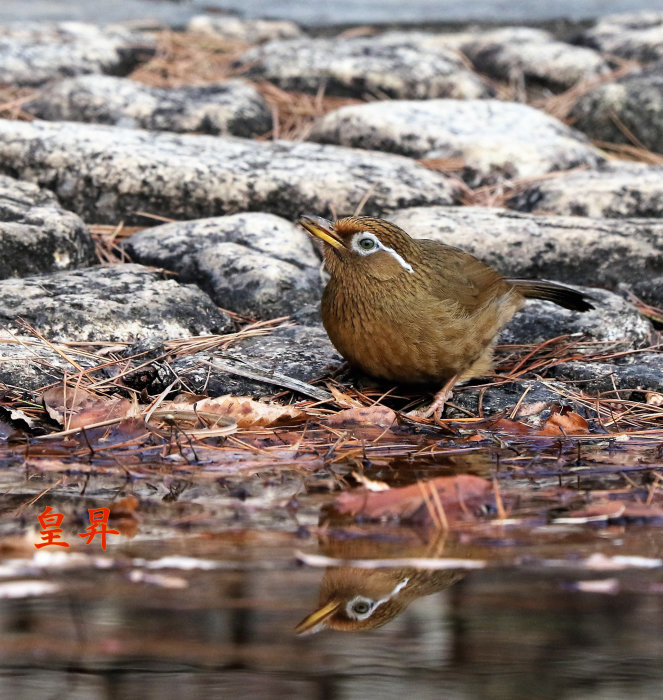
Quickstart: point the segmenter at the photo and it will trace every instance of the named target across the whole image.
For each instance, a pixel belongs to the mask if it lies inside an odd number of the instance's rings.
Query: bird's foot
[[[452,389],[458,380],[458,375],[453,375],[435,395],[433,401],[427,408],[416,411],[410,411],[407,415],[413,418],[426,419],[433,417],[434,423],[439,423],[446,402],[453,397]]]

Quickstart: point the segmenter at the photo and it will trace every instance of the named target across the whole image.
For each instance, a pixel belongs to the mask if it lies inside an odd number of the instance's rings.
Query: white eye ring
[[[381,601],[376,601],[357,595],[346,604],[346,614],[350,619],[363,620],[369,617],[373,612],[375,608],[379,605]]]
[[[367,231],[363,231],[355,234],[351,240],[351,247],[353,251],[362,256],[368,256],[380,250],[384,251],[390,255],[409,273],[413,273],[413,268],[403,257],[392,248],[383,245],[379,239],[374,234]],[[365,247],[361,244],[372,242],[371,247]]]
[[[353,237],[351,244],[354,251],[363,256],[368,255],[375,252],[383,247],[378,238],[373,234],[369,232],[360,232]]]

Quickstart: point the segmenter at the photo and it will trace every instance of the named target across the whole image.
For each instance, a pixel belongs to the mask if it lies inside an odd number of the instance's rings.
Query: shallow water
[[[83,437],[7,442],[0,470],[0,698],[207,698],[211,697],[400,698],[411,692],[422,698],[655,698],[663,678],[663,639],[659,633],[663,599],[663,518],[660,509],[661,438],[659,432],[568,437],[501,432],[496,423],[490,434],[393,426],[330,427],[319,417],[319,425],[237,432],[235,442],[217,438],[196,444],[151,432],[142,444],[131,420],[122,430],[91,429]],[[429,516],[410,526],[397,522],[352,522],[329,509],[339,494],[356,486],[354,474],[397,487],[441,477],[495,484],[506,509],[501,517],[493,496],[479,509],[468,499],[449,530],[434,529]],[[77,535],[87,528],[88,508],[114,508],[106,552],[98,540],[86,545]],[[62,536],[72,546],[35,548],[41,537],[37,517],[48,505],[63,515]],[[630,514],[609,516],[599,508],[597,521],[581,516],[585,505],[607,504],[631,508]]]
[[[663,551],[663,530],[652,528],[542,528],[542,532],[510,532],[508,527],[479,538],[376,525],[332,528],[313,535],[306,531],[274,533],[245,529],[185,536],[117,538],[105,553],[78,545],[68,551],[7,552],[0,595],[11,595],[10,581],[34,580],[57,587],[54,592],[28,597],[0,599],[0,698],[166,698],[251,697],[398,698],[412,692],[423,698],[582,698],[655,697],[663,679],[663,639],[659,633],[663,603],[663,570],[651,562]],[[372,595],[383,577],[392,591],[407,576],[415,583],[405,603],[388,612],[384,626],[353,632],[329,630],[297,637],[293,627],[317,607],[320,588],[340,596]],[[435,556],[485,561],[486,568],[465,571],[450,585],[450,572],[303,566],[296,558],[307,554],[366,561],[372,557]],[[585,557],[598,553],[628,555],[637,548],[641,568],[621,570],[587,570]]]

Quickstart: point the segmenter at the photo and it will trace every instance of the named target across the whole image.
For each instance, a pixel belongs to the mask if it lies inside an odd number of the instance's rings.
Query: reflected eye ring
[[[368,613],[371,609],[371,605],[366,601],[361,600],[353,603],[352,609],[356,614],[361,615]]]

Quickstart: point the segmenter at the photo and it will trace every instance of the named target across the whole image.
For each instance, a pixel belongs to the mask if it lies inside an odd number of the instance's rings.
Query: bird
[[[364,631],[383,626],[399,615],[416,599],[444,590],[463,577],[462,572],[451,570],[420,570],[408,567],[366,569],[350,567],[331,567],[326,570],[320,587],[319,602],[315,611],[304,618],[294,629],[298,635],[315,633],[325,629],[333,629],[341,631]]]
[[[313,215],[302,215],[297,223],[323,243],[323,258],[330,277],[322,295],[321,312],[323,324],[332,343],[350,366],[376,378],[402,384],[442,385],[424,416],[438,418],[456,383],[486,375],[493,367],[493,346],[499,331],[523,305],[526,299],[544,299],[576,312],[594,309],[586,293],[552,281],[505,278],[496,270],[462,249],[433,240],[413,238],[400,227],[382,218],[366,216],[351,216],[332,221]]]
[[[363,568],[355,566],[330,566],[326,568],[320,583],[317,607],[296,625],[295,630],[298,635],[308,635],[328,629],[349,632],[365,631],[383,626],[405,611],[409,605],[419,598],[443,591],[462,578],[465,572],[457,569],[426,569],[398,565]],[[326,509],[321,514],[321,524],[329,525],[319,534],[319,548],[324,555],[337,560],[377,560],[384,564],[395,559],[437,559],[444,555],[449,558],[457,557],[456,544],[448,542],[446,533],[436,530],[399,528],[395,531],[386,531],[384,522],[375,530],[365,523],[359,531],[346,528],[333,512]]]

